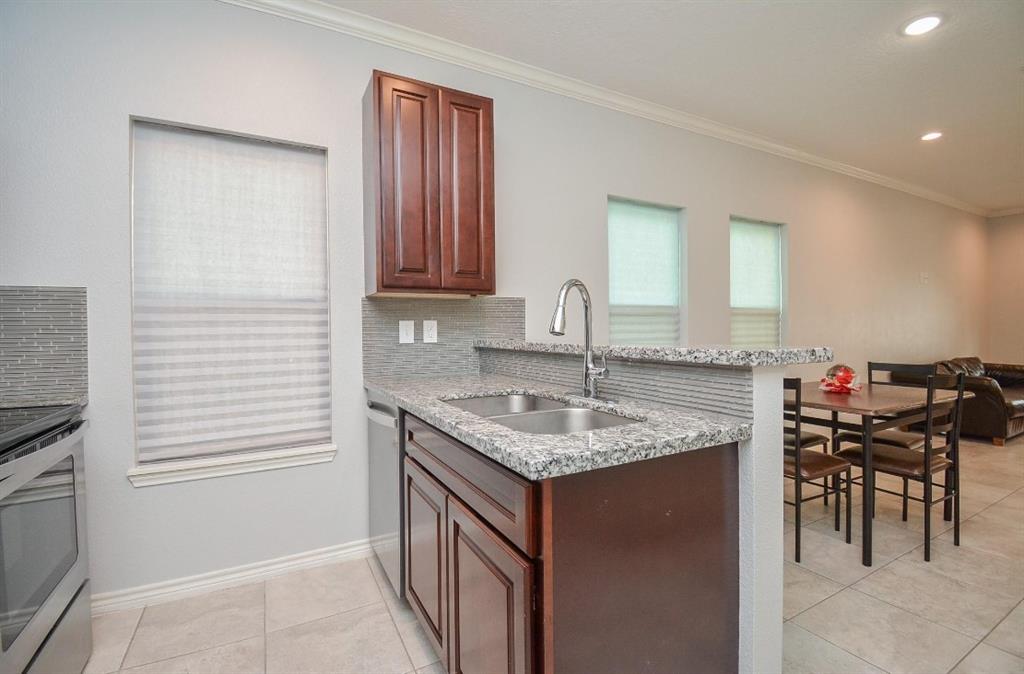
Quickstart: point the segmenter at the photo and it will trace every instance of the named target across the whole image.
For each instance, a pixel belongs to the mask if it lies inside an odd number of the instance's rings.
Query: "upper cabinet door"
[[[439,191],[437,145],[438,131],[438,89],[421,83],[378,74],[380,185],[380,211],[378,239],[380,272],[378,278],[382,289],[437,289],[441,287],[441,252],[439,222]]]
[[[495,284],[494,255],[493,103],[491,99],[445,89],[440,91],[440,188],[442,289],[493,294]]]

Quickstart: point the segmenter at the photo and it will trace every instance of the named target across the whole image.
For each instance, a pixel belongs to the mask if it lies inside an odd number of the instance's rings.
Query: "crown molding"
[[[990,219],[998,218],[1016,215],[1024,214],[1024,207],[1015,207],[1006,209],[989,211],[986,216]]]
[[[420,31],[314,0],[219,0],[226,3],[255,10],[327,29],[478,71],[529,86],[635,116],[821,168],[903,192],[980,216],[993,217],[990,210],[923,187],[794,148],[759,135],[649,101],[604,88]]]

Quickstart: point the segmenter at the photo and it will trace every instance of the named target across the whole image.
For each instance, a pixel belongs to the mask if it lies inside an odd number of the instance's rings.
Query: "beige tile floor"
[[[817,503],[804,507],[802,564],[793,563],[792,509],[787,507],[784,612],[784,671],[788,673],[843,674],[849,672],[946,674],[1024,674],[1024,438],[1000,447],[965,441],[962,546],[954,547],[948,525],[936,517],[932,562],[923,563],[921,511],[912,507],[909,522],[901,522],[899,500],[881,494],[874,528],[876,565],[867,569],[860,564],[858,515],[855,510],[855,543],[847,546],[832,527],[831,510]],[[374,560],[356,560],[297,572],[273,579],[136,610],[102,615],[94,619],[95,650],[85,674],[296,674],[304,672],[350,672],[354,674],[441,674],[440,665],[410,610],[398,602]]]
[[[1001,448],[983,442],[963,441],[962,516],[961,547],[954,547],[952,525],[941,520],[941,508],[933,510],[932,561],[923,562],[923,520],[920,505],[912,503],[908,522],[901,522],[900,499],[880,493],[873,527],[875,564],[868,569],[860,564],[860,493],[854,493],[854,544],[844,544],[845,533],[833,531],[833,510],[817,502],[804,505],[801,564],[793,563],[794,526],[792,508],[787,506],[784,608],[784,671],[788,674],[844,674],[848,672],[875,672],[935,674],[1024,674],[1024,437]]]
[[[94,652],[84,674],[282,674],[319,673],[388,674],[441,674],[440,664],[410,610],[398,602],[375,560],[360,559],[300,571],[260,582],[139,609],[101,615],[94,618]]]

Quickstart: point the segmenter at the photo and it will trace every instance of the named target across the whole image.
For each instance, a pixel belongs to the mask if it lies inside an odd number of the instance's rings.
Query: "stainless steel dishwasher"
[[[402,462],[398,408],[367,391],[367,416],[369,483],[369,530],[371,546],[397,595],[404,597],[404,570],[402,562],[403,541],[400,534],[401,530],[404,497],[402,488]]]

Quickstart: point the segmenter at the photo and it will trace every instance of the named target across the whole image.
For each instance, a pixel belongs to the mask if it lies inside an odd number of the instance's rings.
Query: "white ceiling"
[[[740,1],[697,2],[578,0],[557,0],[540,3],[504,0],[329,0],[330,5],[362,13],[745,131],[786,146],[917,186],[992,214],[1024,207],[1024,0]],[[918,38],[903,37],[898,30],[908,19],[937,10],[947,18],[937,31]],[[920,135],[936,128],[946,135],[935,143],[921,143]]]

